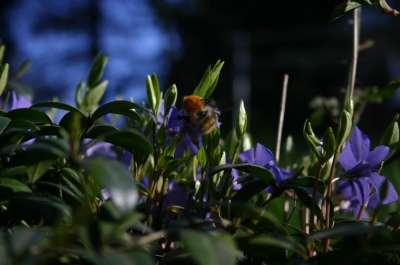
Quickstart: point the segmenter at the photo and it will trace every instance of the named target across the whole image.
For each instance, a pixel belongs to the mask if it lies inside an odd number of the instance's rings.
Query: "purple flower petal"
[[[359,161],[357,161],[353,154],[350,144],[347,144],[343,150],[339,158],[339,161],[342,166],[346,171],[351,169],[356,165],[357,165]]]
[[[380,145],[382,146],[377,146],[374,150],[370,152],[368,158],[367,156],[366,162],[370,164],[372,172],[373,171],[378,171],[380,167],[383,160],[385,160],[390,150],[390,148],[386,146],[384,146]]]
[[[365,179],[367,178],[357,178],[353,180],[352,181],[353,185],[355,189],[360,205],[366,205],[368,202],[370,191],[369,182]]]
[[[386,178],[383,176],[382,176],[375,172],[372,172],[370,178],[369,176],[368,180],[376,189],[376,193],[379,199],[380,199],[380,192],[382,185],[384,182]],[[398,195],[395,189],[390,181],[388,181],[388,192],[386,198],[382,201],[380,202],[383,204],[388,204],[398,200]]]
[[[239,157],[243,163],[247,163],[254,164],[255,162],[255,157],[254,148],[252,148],[248,150],[239,154]]]
[[[369,153],[370,149],[370,141],[367,135],[365,134],[356,126],[354,129],[351,139],[350,143],[349,143],[355,159],[357,160],[357,162],[361,161],[365,161]]]
[[[268,164],[274,159],[272,152],[269,149],[258,143],[257,143],[256,147],[255,156],[255,164],[260,166],[264,167]]]

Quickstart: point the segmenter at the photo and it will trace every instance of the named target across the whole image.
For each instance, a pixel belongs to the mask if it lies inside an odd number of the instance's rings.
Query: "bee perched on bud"
[[[228,111],[233,107],[233,103],[229,101],[221,100],[216,101],[209,98],[203,98],[196,95],[192,95],[188,96],[185,96],[182,104],[183,116],[179,116],[178,119],[184,119],[178,135],[179,138],[183,138],[186,133],[190,135],[192,142],[198,146],[198,137],[201,135],[210,133],[218,124],[218,118],[222,111]]]

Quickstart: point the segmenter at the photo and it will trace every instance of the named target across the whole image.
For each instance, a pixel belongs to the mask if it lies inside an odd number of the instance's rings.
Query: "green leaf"
[[[20,109],[15,109],[8,112],[3,117],[7,117],[13,120],[22,119],[28,120],[29,121],[41,123],[52,124],[52,122],[50,118],[43,112],[35,109],[29,108],[18,108]]]
[[[211,177],[221,171],[234,168],[241,171],[248,173],[259,178],[269,185],[270,186],[277,189],[277,185],[273,176],[271,172],[265,168],[257,165],[243,163],[241,164],[226,164],[215,167],[209,172],[209,177]]]
[[[59,126],[65,130],[69,135],[71,138],[77,140],[80,136],[82,132],[86,127],[88,124],[87,118],[75,112],[67,112],[61,119],[59,123]]]
[[[203,146],[199,149],[197,157],[200,165],[202,169],[203,168],[206,166],[207,161],[206,152],[204,146]]]
[[[167,139],[167,133],[164,125],[162,125],[157,132],[156,137],[157,144],[162,147],[166,143]]]
[[[243,187],[239,190],[237,192],[233,197],[232,200],[235,201],[247,201],[255,195],[268,187],[267,183],[261,180],[255,180],[257,181],[249,182],[243,185]]]
[[[95,87],[103,75],[104,70],[108,60],[108,56],[98,53],[95,57],[92,66],[88,75],[87,82],[89,88],[91,88]]]
[[[159,87],[157,87],[156,86],[154,83],[153,85],[153,79],[151,76],[147,75],[146,80],[146,90],[148,102],[150,106],[150,109],[155,110],[157,106],[158,97],[160,94]],[[158,85],[158,79],[157,81],[157,86]],[[158,92],[157,89],[157,88],[158,88]]]
[[[34,125],[32,122],[22,119],[18,119],[16,120],[12,120],[9,124],[7,128],[7,129],[12,128],[19,128],[29,130],[33,132],[35,132],[39,130],[39,127]]]
[[[168,171],[173,170],[180,165],[186,161],[189,157],[190,156],[187,156],[183,157],[176,159],[168,161],[163,169],[164,171]]]
[[[1,96],[6,86],[8,77],[9,66],[6,62],[6,64],[2,66],[0,66],[0,96]]]
[[[201,97],[206,98],[210,96],[215,88],[215,87],[217,83],[220,72],[221,69],[224,63],[219,60],[218,60],[213,68],[211,70],[211,66],[208,67],[205,72],[200,82],[197,86],[193,94],[197,95]]]
[[[14,177],[18,175],[23,174],[27,172],[27,170],[26,166],[22,165],[24,166],[19,166],[7,167],[3,168],[0,170],[0,174],[1,178],[7,178]]]
[[[3,44],[4,45],[0,45],[0,66],[2,65],[4,57],[5,49],[5,45]],[[1,92],[0,94],[1,96]]]
[[[87,88],[86,84],[85,82],[81,82],[77,87],[75,93],[75,101],[76,105],[79,109],[83,108],[81,107]]]
[[[40,103],[34,104],[29,108],[33,108],[46,107],[53,108],[65,110],[71,112],[77,113],[85,117],[85,115],[83,112],[76,108],[68,104],[60,102],[42,102]]]
[[[285,252],[289,250],[294,252],[301,257],[306,260],[308,259],[306,250],[304,246],[288,238],[282,236],[276,235],[266,235],[262,234],[260,235],[251,236],[249,237],[239,238],[236,240],[239,248],[243,251],[257,256],[263,257],[268,264],[285,264],[288,262],[288,258]]]
[[[224,62],[220,62],[220,60],[218,60],[211,71],[210,78],[211,76],[212,83],[211,85],[204,96],[206,98],[210,97],[215,89],[219,79],[220,71],[221,70],[223,65],[224,65]]]
[[[197,230],[191,229],[180,229],[179,234],[185,244],[185,246],[193,256],[195,263],[201,265],[218,265],[222,264],[227,265],[232,264],[236,264],[235,259],[236,250],[234,241],[233,241],[231,236],[218,234],[206,233]]]
[[[153,113],[148,109],[142,106],[132,102],[128,101],[118,100],[119,101],[115,101],[107,103],[101,106],[93,112],[92,116],[92,120],[96,120],[105,115],[109,113],[112,113],[123,114],[124,116],[123,111],[133,111],[133,109],[140,109],[146,112],[155,121],[157,120],[156,119]],[[136,120],[140,121],[142,119],[140,117],[140,120],[138,119]],[[132,115],[131,119],[134,116]]]
[[[42,176],[46,173],[53,164],[57,158],[66,155],[69,151],[69,145],[62,139],[57,140],[55,139],[36,139],[36,141],[30,145],[27,146],[27,172],[29,177],[32,182],[36,182]]]
[[[105,92],[108,82],[109,81],[105,80],[87,92],[85,96],[82,101],[82,103],[79,108],[82,111],[89,111],[99,103]]]
[[[336,6],[335,7],[331,16],[331,21],[338,19],[346,13],[362,6],[363,5],[372,5],[372,3],[370,1],[366,0],[348,0],[343,3]]]
[[[83,198],[84,197],[82,192],[81,191],[77,186],[75,183],[77,183],[81,184],[78,174],[71,168],[63,168],[61,172],[60,173],[62,179],[68,186],[79,198]]]
[[[348,111],[343,110],[341,114],[340,119],[339,127],[336,139],[337,143],[336,147],[338,148],[342,146],[343,144],[347,139],[348,138],[352,128],[352,118]]]
[[[303,135],[307,144],[312,152],[313,152],[315,156],[319,159],[321,158],[321,155],[318,149],[318,146],[322,146],[323,144],[317,137],[316,138],[312,129],[311,124],[307,119],[303,127]]]
[[[168,112],[170,108],[171,107],[175,105],[177,98],[177,96],[178,94],[176,85],[175,84],[170,87],[169,87],[165,93],[164,98],[164,119],[166,120],[168,117]]]
[[[123,130],[123,131],[111,126],[101,125],[93,127],[89,130],[85,136],[85,138],[95,139],[100,141],[104,141],[115,145],[125,149],[133,154],[140,150],[142,152],[148,155],[148,154],[152,153],[152,146],[148,138],[143,135],[140,131],[133,129]]]
[[[309,239],[311,240],[331,238],[339,238],[347,236],[356,236],[365,235],[368,233],[377,233],[387,231],[387,228],[383,226],[373,226],[361,224],[355,224],[345,225],[341,225],[333,228],[331,229],[320,230],[315,232],[310,235]]]
[[[25,184],[16,179],[3,177],[3,174],[2,177],[0,179],[0,187],[4,187],[8,188],[12,190],[12,192],[32,192],[30,188]]]
[[[334,133],[331,127],[329,127],[325,132],[323,139],[323,153],[321,159],[321,163],[326,163],[334,154],[336,149],[335,138]]]
[[[62,200],[56,197],[52,196],[33,193],[22,192],[18,192],[13,194],[10,198],[9,209],[11,215],[15,218],[19,218],[23,219],[27,218],[31,218],[32,214],[39,215],[43,218],[45,224],[52,224],[57,222],[62,221],[68,224],[71,223],[72,217],[72,212],[71,207]]]
[[[139,196],[136,186],[131,174],[125,166],[121,163],[119,161],[102,158],[86,158],[81,163],[86,173],[91,175],[100,188],[106,188],[110,192],[112,201],[115,205],[122,213],[129,214],[137,204]]]
[[[1,117],[0,115],[0,134],[4,131],[5,127],[6,129],[8,125],[10,122],[12,120],[6,117]]]
[[[384,145],[389,147],[390,151],[387,157],[387,159],[393,155],[393,154],[399,146],[399,126],[398,124],[399,114],[397,113],[394,118],[392,122],[385,130],[382,136],[380,141],[380,145]]]
[[[235,130],[237,139],[239,140],[242,139],[242,138],[246,131],[247,125],[247,115],[244,107],[244,103],[242,99],[239,104],[239,107],[236,116]]]

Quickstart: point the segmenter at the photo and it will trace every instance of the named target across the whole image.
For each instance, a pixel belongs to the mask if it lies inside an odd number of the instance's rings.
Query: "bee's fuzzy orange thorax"
[[[188,113],[194,113],[202,111],[202,110],[204,106],[204,99],[198,96],[194,95],[189,95],[191,96],[185,96],[183,100],[183,110]]]

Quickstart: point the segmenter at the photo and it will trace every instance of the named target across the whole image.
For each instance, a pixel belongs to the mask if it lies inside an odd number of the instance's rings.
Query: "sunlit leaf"
[[[131,212],[136,205],[138,201],[139,196],[137,188],[131,174],[123,164],[117,161],[103,158],[86,158],[81,162],[85,172],[93,177],[95,181],[101,188],[106,188],[110,192],[112,201],[121,212],[126,214]]]
[[[203,265],[214,265],[225,264],[223,265],[235,264],[235,246],[234,242],[230,236],[207,233],[200,231],[192,229],[181,229],[179,232],[180,236],[191,254],[192,254],[196,264]]]

